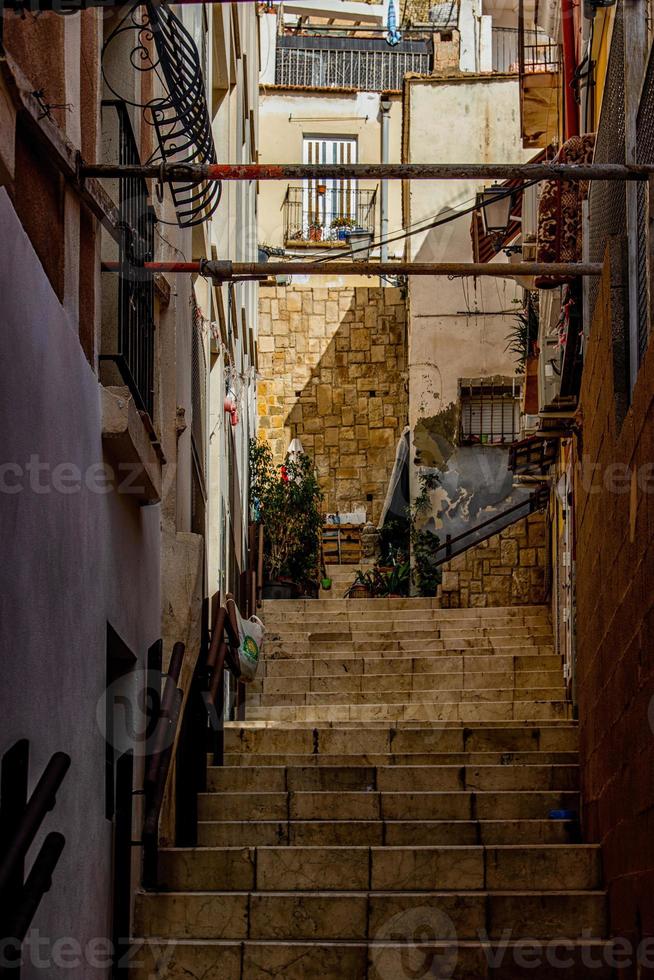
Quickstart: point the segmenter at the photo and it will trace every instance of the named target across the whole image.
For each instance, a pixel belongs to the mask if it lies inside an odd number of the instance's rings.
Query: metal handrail
[[[440,565],[457,556],[470,547],[479,544],[503,530],[508,524],[501,528],[496,527],[498,522],[520,511],[527,511],[520,516],[527,516],[532,513],[547,506],[547,496],[549,491],[539,490],[507,509],[498,513],[479,524],[455,536],[447,534],[445,538],[445,542],[442,547],[445,551],[444,555],[437,557],[436,564]],[[456,549],[455,555],[453,545],[475,536],[467,547]],[[495,528],[479,536],[480,531],[491,526]]]
[[[223,761],[223,695],[225,669],[238,676],[239,627],[233,595],[227,594],[224,607],[214,596],[215,610],[211,631],[205,634],[182,711],[183,693],[178,687],[185,655],[184,643],[175,643],[156,721],[153,750],[146,765],[145,787],[146,807],[142,836],[143,854],[143,887],[154,890],[158,884],[158,848],[160,820],[174,749],[177,753],[174,789],[177,804],[175,838],[177,846],[194,846],[197,841],[197,795],[205,787],[207,737],[209,725],[214,734],[214,765],[221,765]],[[253,548],[250,552],[251,567],[246,571],[241,604],[243,613],[251,616],[257,603],[258,585],[258,568],[262,560],[261,549]],[[239,682],[237,689],[236,717],[243,717],[242,686]],[[262,530],[258,530],[258,542],[262,543]]]
[[[154,746],[148,760],[144,782],[144,790],[146,803],[142,837],[143,853],[143,883],[145,888],[156,887],[158,876],[158,838],[161,813],[172,756],[172,750],[177,730],[182,700],[182,691],[177,687],[184,659],[185,647],[183,643],[175,643],[160,704],[154,736]]]

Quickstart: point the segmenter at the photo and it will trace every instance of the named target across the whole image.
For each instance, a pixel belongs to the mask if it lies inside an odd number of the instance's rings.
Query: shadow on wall
[[[444,540],[446,535],[456,536],[470,530],[497,515],[497,523],[484,528],[484,534],[498,532],[524,515],[519,511],[506,518],[502,515],[507,509],[525,501],[525,516],[528,512],[529,490],[513,486],[513,474],[508,468],[508,448],[481,445],[461,446],[456,444],[457,423],[455,406],[451,405],[442,413],[431,419],[421,419],[414,430],[415,463],[436,472],[441,487],[432,494],[433,513],[424,526]],[[468,541],[472,543],[476,540],[474,534]]]
[[[404,296],[398,288],[344,288],[276,287],[277,317],[271,309],[272,342],[261,372],[263,379],[272,378],[275,386],[283,384],[284,419],[261,421],[262,432],[269,438],[278,456],[286,450],[288,439],[299,438],[305,450],[313,456],[325,498],[325,510],[347,512],[363,505],[373,522],[379,518],[393,466],[397,442],[407,421],[408,399],[406,384],[406,313]]]

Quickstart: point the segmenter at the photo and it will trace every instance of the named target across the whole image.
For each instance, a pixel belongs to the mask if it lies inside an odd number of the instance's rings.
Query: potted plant
[[[320,510],[322,495],[314,472],[312,460],[304,452],[288,456],[283,464],[276,464],[271,450],[267,443],[253,439],[250,443],[250,483],[251,507],[264,527],[264,598],[290,598],[296,596],[316,596],[318,589],[316,574],[318,567],[320,531],[322,520]]]
[[[310,223],[309,228],[309,240],[313,242],[318,242],[322,240],[323,232],[323,226],[321,222],[315,220]]]
[[[328,591],[331,589],[332,583],[332,579],[326,576],[321,579],[321,586],[323,590]]]
[[[371,598],[374,594],[374,580],[371,571],[365,572],[358,570],[355,577],[353,584],[345,591],[345,598]]]
[[[339,240],[345,241],[347,237],[347,230],[354,227],[355,223],[353,219],[345,216],[341,216],[333,219],[331,223],[331,228],[336,231],[336,235]]]

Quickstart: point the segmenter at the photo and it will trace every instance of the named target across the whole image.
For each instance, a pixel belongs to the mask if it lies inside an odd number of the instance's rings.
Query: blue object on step
[[[560,809],[562,810],[553,810],[549,812],[549,819],[556,820],[578,820],[578,815],[576,811],[568,810]]]

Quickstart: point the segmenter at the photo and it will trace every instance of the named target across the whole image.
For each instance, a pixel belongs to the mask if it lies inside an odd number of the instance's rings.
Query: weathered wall
[[[343,288],[277,287],[261,290],[259,310],[259,368],[258,405],[260,430],[281,462],[292,437],[300,438],[306,451],[313,455],[324,492],[326,511],[349,511],[360,505],[375,522],[379,518],[395,456],[396,443],[406,423],[408,407],[406,380],[405,301],[399,288]]]
[[[515,373],[515,358],[507,349],[507,340],[521,296],[521,288],[512,278],[496,279],[411,277],[409,281],[409,421],[412,441],[411,495],[415,499],[419,489],[419,466],[435,470],[441,486],[432,494],[432,516],[428,524],[440,536],[459,533],[490,516],[490,507],[499,512],[518,499],[506,463],[506,451],[495,447],[458,447],[459,381],[463,378],[512,377]],[[462,158],[474,163],[525,159],[520,139],[519,83],[516,76],[462,74],[450,77],[408,79],[405,87],[404,159],[412,164],[431,161],[435,142],[439,147],[439,160],[455,162]],[[465,181],[413,181],[405,187],[405,222],[412,224],[434,218],[451,219],[458,209],[466,209],[484,184]],[[410,238],[407,243],[410,260],[435,262],[472,260],[469,212]],[[449,135],[453,118],[464,120],[453,140]]]
[[[97,937],[110,937],[111,855],[112,823],[105,818],[105,747],[101,705],[106,683],[106,633],[108,621],[143,666],[147,648],[160,634],[159,553],[159,506],[139,507],[134,498],[104,487],[99,385],[79,342],[76,324],[67,317],[4,191],[0,189],[0,291],[3,301],[0,359],[7,366],[0,389],[0,414],[10,422],[3,435],[1,475],[3,560],[0,572],[0,616],[3,650],[3,698],[0,728],[0,754],[20,738],[30,739],[32,788],[54,751],[69,752],[72,763],[53,812],[47,816],[37,844],[49,830],[64,832],[67,842],[50,891],[44,898],[32,925],[50,945],[39,949],[51,967],[39,970],[27,961],[24,978],[65,975],[73,980],[106,977],[106,971],[85,961],[59,972],[52,963],[52,943],[60,937],[70,937],[83,945]]]
[[[443,565],[443,578],[438,594],[444,608],[499,606],[540,604],[546,602],[548,576],[547,527],[543,514],[535,513],[511,526]]]
[[[583,421],[583,456],[578,474],[576,499],[577,613],[577,690],[579,706],[584,824],[588,840],[602,842],[604,872],[610,898],[611,934],[633,939],[654,934],[654,836],[651,829],[654,810],[654,660],[652,656],[654,628],[654,485],[652,463],[654,459],[654,345],[651,341],[639,371],[630,407],[621,425],[616,418],[611,303],[608,272],[603,280],[587,344],[581,391],[581,413]]]
[[[361,163],[380,163],[381,157],[380,93],[334,92],[303,90],[276,91],[267,87],[262,92],[260,102],[260,163],[300,163],[303,159],[303,136],[355,136],[357,144],[357,161]],[[284,245],[284,199],[289,185],[280,181],[261,182],[259,193],[259,241],[276,246]],[[389,133],[389,162],[399,162],[401,157],[402,109],[401,95],[397,94],[391,98]],[[391,231],[402,227],[401,182],[389,181],[388,193],[389,227]],[[379,238],[381,230],[379,181],[359,180],[356,186],[361,190],[377,190],[375,217],[375,239]],[[403,242],[389,243],[389,256],[402,258]],[[302,181],[291,181],[290,186],[300,186]],[[349,285],[342,276],[339,283]]]

